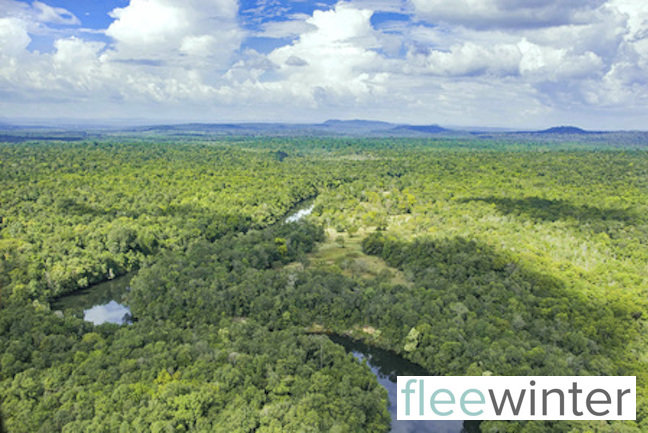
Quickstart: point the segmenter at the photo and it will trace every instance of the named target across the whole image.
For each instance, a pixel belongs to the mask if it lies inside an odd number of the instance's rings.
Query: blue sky
[[[592,129],[646,129],[648,108],[648,3],[631,0],[536,0],[528,3],[509,0],[358,0],[317,2],[274,0],[190,0],[40,1],[0,0],[0,121],[61,119],[100,122],[273,121],[310,122],[336,118],[359,118],[423,124],[531,128],[562,124],[573,124]]]
[[[121,0],[108,2],[100,1],[74,0],[52,0],[44,3],[54,7],[64,8],[76,16],[84,27],[95,29],[105,29],[112,21],[108,14],[117,7],[123,7],[128,5],[129,0]],[[30,4],[30,1],[25,1],[22,3]]]

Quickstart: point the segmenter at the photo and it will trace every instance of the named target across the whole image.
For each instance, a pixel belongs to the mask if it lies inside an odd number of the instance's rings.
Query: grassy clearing
[[[308,256],[312,266],[319,267],[336,268],[346,276],[372,279],[385,272],[389,274],[391,283],[409,286],[412,284],[400,270],[389,266],[380,258],[367,255],[362,252],[361,242],[366,236],[375,230],[374,228],[361,228],[351,236],[346,232],[339,232],[330,227],[326,229],[326,240],[320,244],[316,250]]]

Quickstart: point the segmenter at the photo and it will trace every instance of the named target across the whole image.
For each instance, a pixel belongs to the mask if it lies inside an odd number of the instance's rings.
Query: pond
[[[368,366],[377,378],[379,383],[387,389],[389,401],[389,410],[392,420],[391,433],[466,433],[479,431],[477,422],[447,421],[398,421],[396,418],[397,376],[415,375],[420,376],[430,375],[423,368],[404,359],[395,353],[390,351],[375,348],[351,338],[338,335],[328,335],[332,341],[343,346],[346,350],[354,355],[360,361],[366,360]]]
[[[74,315],[92,323],[96,325],[107,323],[126,324],[131,323],[130,308],[124,304],[124,299],[125,295],[130,288],[129,285],[133,274],[128,274],[123,276],[85,288],[59,298],[52,303],[51,308],[53,311],[60,310],[66,315]]]

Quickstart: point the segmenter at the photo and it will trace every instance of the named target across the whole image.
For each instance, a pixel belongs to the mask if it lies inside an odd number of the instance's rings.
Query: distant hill
[[[116,136],[131,135],[179,137],[193,140],[210,137],[382,137],[426,139],[457,138],[469,140],[491,140],[511,142],[523,142],[528,141],[552,143],[573,142],[605,145],[612,144],[619,147],[628,146],[648,147],[648,131],[591,131],[572,126],[556,126],[548,129],[519,131],[484,128],[443,127],[436,124],[413,125],[372,120],[353,119],[349,120],[332,119],[319,123],[273,123],[269,122],[227,123],[146,124],[138,126],[129,126],[121,127],[101,125],[84,127],[70,123],[59,126],[19,125],[9,123],[4,119],[0,119],[0,142],[18,142],[48,140],[72,141],[89,140],[105,136]]]
[[[392,129],[392,131],[411,131],[429,134],[435,134],[445,132],[451,131],[438,125],[399,125]]]
[[[413,125],[397,124],[380,121],[353,119],[349,120],[331,119],[322,123],[312,124],[266,123],[193,123],[169,125],[155,125],[130,128],[126,131],[139,132],[175,133],[176,135],[201,134],[234,135],[267,135],[290,136],[306,136],[310,135],[323,136],[410,136],[414,137],[424,134],[434,134],[453,131],[435,125]]]
[[[186,124],[162,125],[157,125],[141,127],[135,127],[131,130],[142,131],[199,131],[208,132],[219,131],[227,129],[240,129],[242,125],[230,124],[220,124],[198,123],[190,123]]]
[[[543,130],[536,132],[542,134],[586,134],[595,133],[597,132],[583,130],[583,129],[573,126],[556,126],[558,127],[553,127]]]
[[[387,129],[392,128],[394,124],[386,122],[381,121],[361,120],[362,119],[345,120],[329,119],[321,124],[321,126],[331,127],[338,128],[356,128],[379,129]]]

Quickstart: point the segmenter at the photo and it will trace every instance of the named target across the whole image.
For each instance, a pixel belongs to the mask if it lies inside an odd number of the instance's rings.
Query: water
[[[396,421],[396,400],[397,392],[396,385],[397,375],[429,375],[423,368],[404,359],[392,352],[375,348],[343,336],[331,335],[331,340],[341,345],[361,361],[365,360],[381,385],[388,390],[389,410],[392,418],[391,433],[467,433],[479,431],[477,423],[456,421]],[[94,285],[59,298],[52,303],[52,310],[60,310],[66,315],[75,315],[96,325],[106,323],[127,324],[131,322],[130,308],[123,302],[133,275],[128,274],[117,278]],[[284,221],[285,223],[296,222],[311,214],[314,208],[313,198],[302,202],[289,211]]]
[[[96,325],[106,323],[127,324],[131,322],[130,310],[128,306],[124,304],[124,297],[128,290],[132,274],[128,274],[123,276],[101,283],[92,286],[62,297],[56,300],[52,304],[52,310],[60,310],[66,315],[74,315],[92,323]]]
[[[459,421],[400,421],[396,419],[397,376],[415,375],[424,376],[429,375],[423,368],[404,359],[395,353],[375,348],[349,338],[337,335],[328,336],[334,342],[341,345],[355,356],[360,361],[366,360],[368,366],[376,376],[380,384],[387,389],[389,401],[389,410],[392,420],[391,433],[466,433],[479,431],[475,422],[466,423]]]
[[[84,310],[84,320],[91,322],[97,325],[104,323],[109,323],[122,324],[130,322],[130,309],[125,305],[118,303],[114,300],[112,300],[106,304],[92,306],[91,308]]]
[[[61,310],[65,316],[71,314],[97,325],[104,323],[126,324],[131,323],[131,313],[129,308],[123,300],[128,290],[132,274],[117,278],[82,289],[56,299],[52,304],[52,311]],[[314,199],[309,199],[296,204],[288,213],[284,220],[285,223],[296,222],[313,212],[314,206]]]
[[[314,205],[313,203],[314,199],[309,199],[300,203],[293,208],[288,214],[284,221],[287,223],[296,222],[302,219],[308,215],[311,214],[314,209]]]

